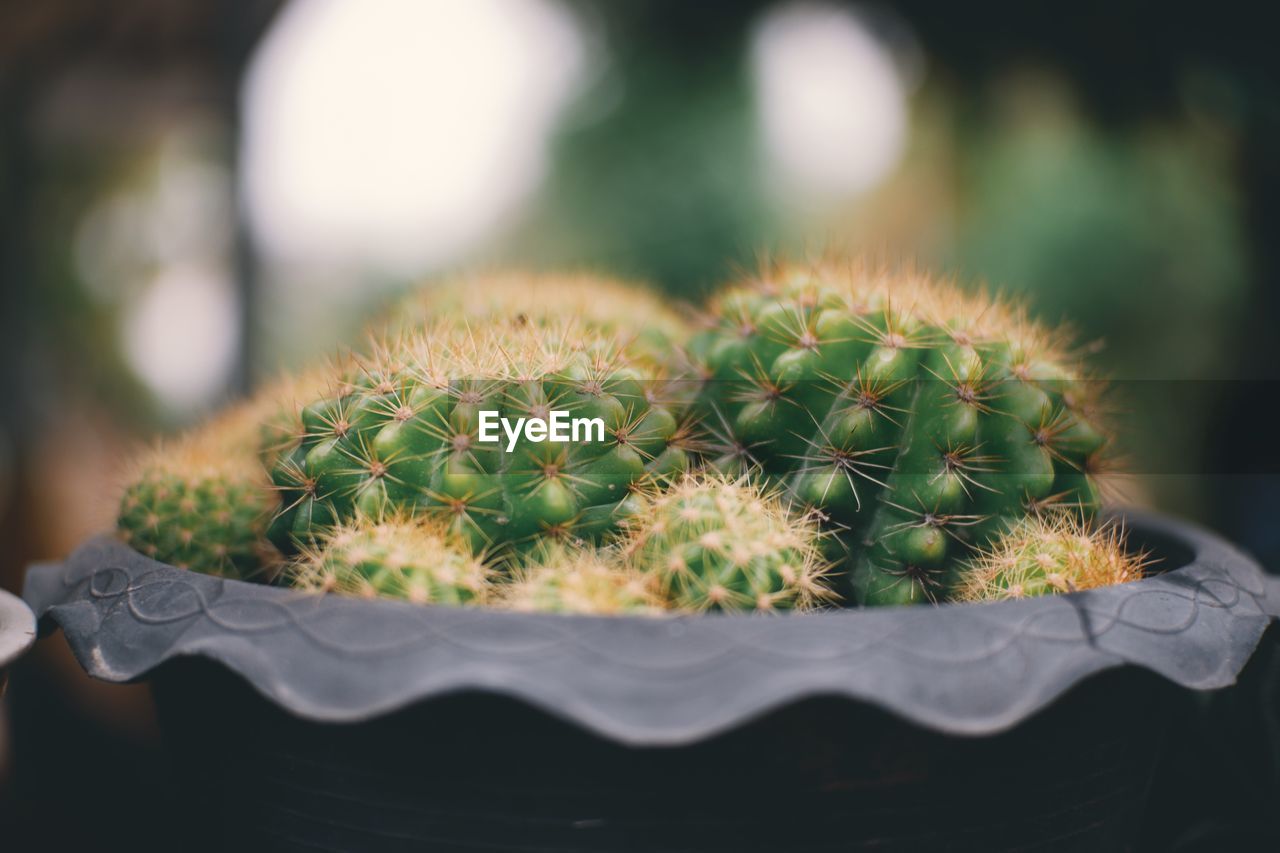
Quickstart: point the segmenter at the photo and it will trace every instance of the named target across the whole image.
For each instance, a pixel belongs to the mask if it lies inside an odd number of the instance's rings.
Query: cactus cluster
[[[122,499],[118,529],[139,550],[176,565],[238,578],[282,578],[300,589],[397,598],[422,603],[601,613],[796,609],[844,603],[870,605],[1010,597],[1080,589],[1141,576],[1143,561],[1127,556],[1117,531],[1092,525],[1100,496],[1095,476],[1110,442],[1096,415],[1095,385],[1063,339],[1011,306],[923,275],[854,264],[774,267],[715,296],[698,326],[652,295],[592,276],[502,275],[459,278],[405,299],[377,325],[364,349],[268,387],[246,406],[144,456]],[[562,443],[518,424],[546,424],[556,411],[585,425],[582,439]],[[518,427],[509,433],[485,432],[483,411]]]

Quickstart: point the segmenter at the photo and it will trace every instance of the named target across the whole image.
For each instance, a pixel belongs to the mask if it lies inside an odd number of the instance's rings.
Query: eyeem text
[[[500,442],[505,434],[506,442],[505,452],[511,452],[521,436],[533,443],[548,441],[555,443],[604,441],[605,426],[602,418],[571,418],[568,412],[561,410],[552,410],[547,418],[521,417],[513,420],[500,416],[499,411],[483,410],[479,412],[478,440],[482,443]]]

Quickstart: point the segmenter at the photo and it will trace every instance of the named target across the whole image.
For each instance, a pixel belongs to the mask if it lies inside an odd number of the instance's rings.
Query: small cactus
[[[775,493],[770,493],[746,479],[714,474],[689,476],[646,497],[636,515],[627,521],[621,543],[628,564],[652,578],[658,591],[674,608],[694,610],[767,610],[810,607],[830,595],[822,580],[826,567],[820,552],[820,533],[813,517],[793,515]]]
[[[525,557],[509,582],[499,586],[499,605],[512,610],[606,615],[613,614],[645,615],[658,613],[662,608],[660,600],[654,593],[644,575],[618,564],[612,552],[591,547],[552,543]]]
[[[255,455],[256,414],[251,406],[241,406],[184,436],[151,449],[138,460],[121,499],[116,527],[122,538],[136,550],[159,561],[195,571],[239,579],[255,579],[274,570],[280,556],[265,542],[265,530],[275,498]]]
[[[315,592],[334,592],[363,597],[388,597],[421,604],[461,605],[482,603],[489,593],[489,572],[482,559],[473,554],[468,544],[439,523],[420,518],[396,517],[378,521],[359,517],[328,532],[291,565],[288,572],[292,587]]]
[[[1113,523],[1092,529],[1074,515],[1057,512],[1023,519],[965,565],[955,598],[961,601],[984,601],[1014,599],[1078,591],[1140,579],[1151,561],[1145,553],[1128,553],[1123,529]]]

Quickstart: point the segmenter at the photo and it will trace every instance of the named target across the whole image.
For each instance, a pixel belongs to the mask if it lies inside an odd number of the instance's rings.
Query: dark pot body
[[[161,719],[192,814],[187,825],[208,826],[210,813],[224,818],[219,832],[206,838],[210,850],[337,851],[686,851],[973,850],[1116,851],[1133,849],[1163,737],[1170,684],[1135,670],[1106,673],[1083,682],[1050,708],[1006,733],[980,738],[946,736],[917,727],[882,711],[836,699],[809,699],[701,743],[663,748],[622,746],[507,699],[472,693],[443,698],[369,723],[347,725],[304,723],[279,710],[226,671],[208,664],[187,662],[169,665],[154,678]]]

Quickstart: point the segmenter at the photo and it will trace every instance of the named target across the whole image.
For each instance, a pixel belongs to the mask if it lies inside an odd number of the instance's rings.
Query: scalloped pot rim
[[[1272,618],[1280,614],[1280,579],[1267,577],[1257,563],[1215,535],[1179,520],[1140,511],[1117,513],[1137,542],[1184,553],[1186,565],[1141,581],[1061,596],[992,603],[869,609],[770,616],[743,614],[668,617],[574,616],[426,606],[315,595],[195,574],[149,560],[108,536],[89,540],[64,562],[32,566],[23,595],[46,627],[60,626],[85,671],[108,682],[140,679],[169,659],[207,657],[239,675],[270,701],[307,720],[358,722],[457,691],[472,690],[512,697],[619,742],[640,745],[685,744],[732,728],[766,711],[815,696],[841,696],[880,708],[942,733],[985,736],[1016,725],[1092,674],[1122,666],[1143,668],[1190,689],[1211,689],[1233,684]]]

